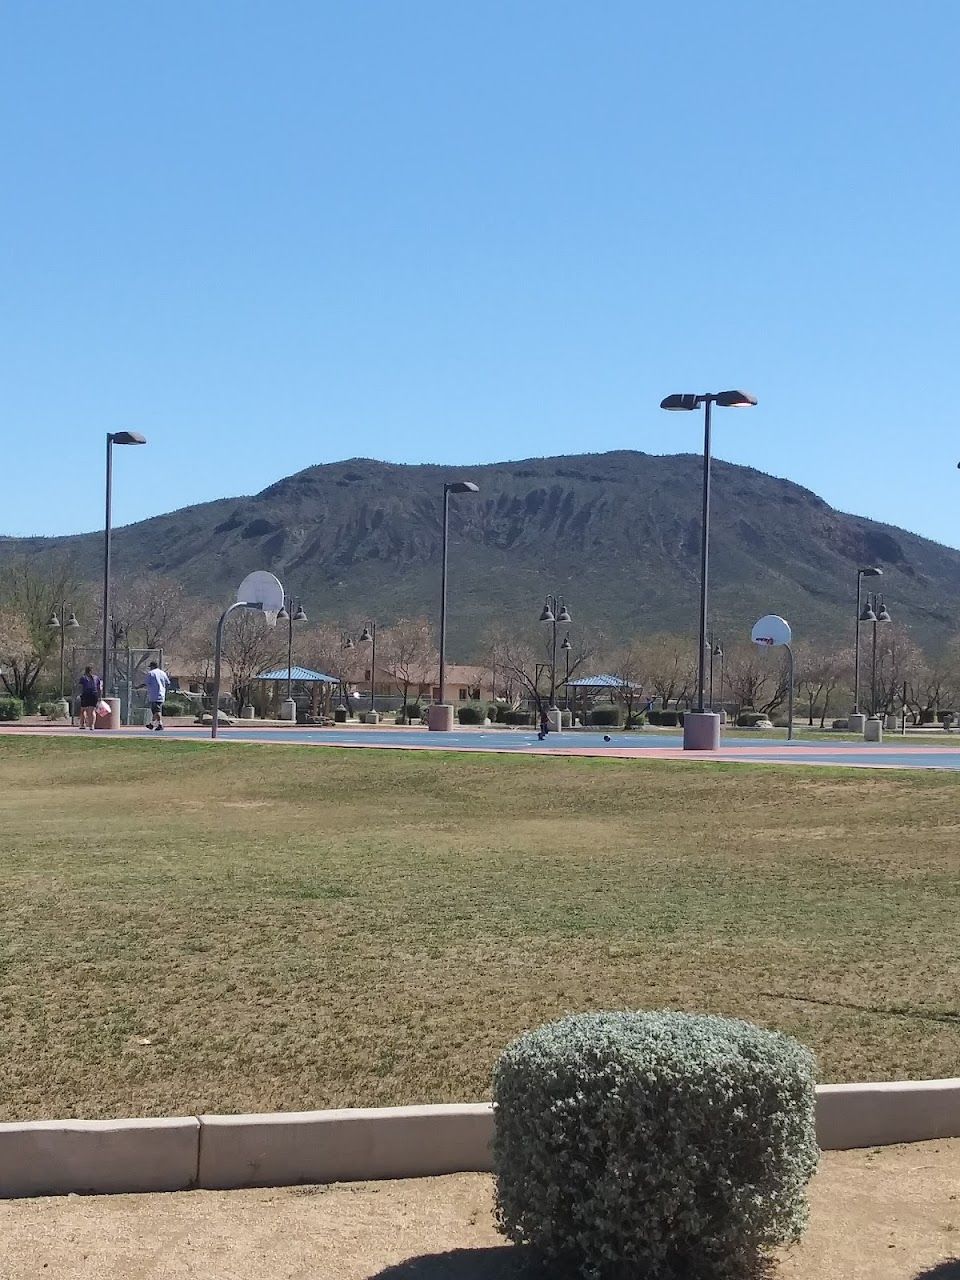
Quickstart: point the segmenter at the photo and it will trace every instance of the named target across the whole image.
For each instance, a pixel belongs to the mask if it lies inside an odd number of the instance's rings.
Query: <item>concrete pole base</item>
[[[547,718],[550,729],[550,732],[560,732],[562,728],[562,714],[559,708],[550,708],[547,712]]]
[[[293,698],[283,700],[280,707],[280,719],[284,721],[296,722],[296,703]]]
[[[454,727],[454,707],[450,704],[433,704],[427,707],[426,719],[429,732],[451,732]]]
[[[864,741],[881,743],[883,738],[882,721],[880,716],[872,716],[866,720],[864,728]]]
[[[380,718],[378,712],[369,710],[362,714],[362,723],[370,725],[375,725],[379,724]]]
[[[720,744],[720,717],[718,713],[708,712],[688,712],[684,714],[683,737],[683,750],[705,751],[718,749]]]
[[[95,727],[98,729],[107,729],[116,730],[120,728],[121,724],[120,710],[121,704],[119,697],[107,697],[103,700],[109,704],[110,708],[110,715],[101,717],[99,715],[95,717]]]
[[[859,734],[863,734],[867,718],[865,714],[861,713],[851,713],[848,718],[848,732]]]

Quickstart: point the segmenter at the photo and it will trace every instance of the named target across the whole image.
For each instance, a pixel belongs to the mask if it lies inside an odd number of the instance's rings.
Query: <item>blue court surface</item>
[[[897,736],[880,745],[843,741],[834,743],[797,740],[789,744],[782,738],[737,738],[723,744],[717,753],[683,752],[680,734],[611,734],[607,742],[602,732],[551,733],[541,744],[534,730],[494,730],[472,729],[432,734],[421,728],[340,727],[333,729],[304,727],[285,729],[259,728],[236,723],[219,731],[218,742],[318,745],[338,747],[538,754],[645,759],[675,759],[745,763],[764,763],[845,766],[849,767],[960,770],[960,741],[948,739],[942,744],[913,744]],[[209,731],[198,728],[169,728],[163,732],[166,739],[209,740]],[[142,737],[150,736],[147,731],[139,731]]]

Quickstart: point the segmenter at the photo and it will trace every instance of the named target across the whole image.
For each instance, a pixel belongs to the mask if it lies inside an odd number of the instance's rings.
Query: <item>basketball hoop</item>
[[[282,584],[274,575],[266,571],[254,571],[245,578],[238,589],[236,599],[239,604],[258,605],[268,626],[275,628],[279,611],[283,607],[284,595]]]

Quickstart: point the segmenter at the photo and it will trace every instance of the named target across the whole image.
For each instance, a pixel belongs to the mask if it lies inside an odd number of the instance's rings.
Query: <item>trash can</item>
[[[349,713],[346,707],[340,706],[334,709],[334,717],[335,723],[346,723],[348,719]]]
[[[882,719],[878,716],[871,716],[866,721],[864,728],[864,741],[882,743]]]

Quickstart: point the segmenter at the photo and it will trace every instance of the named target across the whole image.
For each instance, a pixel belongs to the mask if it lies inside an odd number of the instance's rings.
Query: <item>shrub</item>
[[[24,705],[21,699],[10,696],[4,696],[0,698],[0,722],[8,722],[17,721],[22,718],[24,710]]]
[[[655,726],[659,726],[661,723],[661,710],[657,709],[650,709],[646,714],[646,716],[648,723]]]
[[[835,730],[846,730],[849,728],[849,724],[848,720],[844,718],[845,719],[833,719],[831,727]]]
[[[737,717],[736,723],[738,727],[753,727],[762,721],[768,719],[767,714],[751,710],[749,711],[741,711]]]
[[[675,710],[662,710],[659,714],[657,723],[662,727],[676,727],[682,723],[682,713]]]
[[[534,723],[533,713],[526,711],[508,709],[504,711],[503,722],[509,725],[518,725],[529,726]]]
[[[168,697],[165,702],[163,710],[165,716],[187,716],[195,714],[196,707],[193,701],[174,697]]]
[[[789,1037],[736,1020],[669,1012],[576,1014],[523,1035],[504,1050],[494,1070],[496,1210],[499,1229],[514,1242],[531,1245],[541,1255],[590,1278],[641,1274],[651,1280],[707,1275],[738,1280],[753,1273],[769,1249],[799,1238],[806,1221],[805,1187],[819,1158],[814,1135],[814,1059],[808,1050]]]
[[[597,706],[590,709],[588,716],[588,724],[599,726],[620,726],[622,715],[620,707],[612,705]]]
[[[468,704],[458,707],[458,720],[461,725],[481,725],[485,717],[485,713],[483,708],[475,705]]]
[[[418,703],[413,704],[405,704],[402,709],[400,714],[402,714],[408,722],[414,719],[423,719],[423,707]]]

